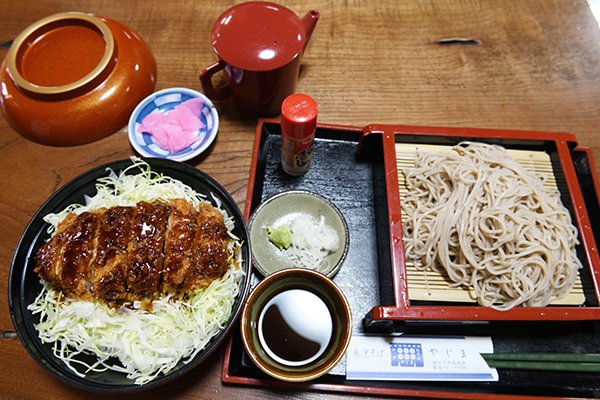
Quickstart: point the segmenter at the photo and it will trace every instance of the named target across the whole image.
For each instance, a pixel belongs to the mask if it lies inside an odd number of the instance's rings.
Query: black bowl
[[[41,207],[30,221],[20,239],[13,255],[9,277],[9,306],[14,326],[21,341],[32,357],[49,373],[60,380],[75,387],[93,392],[114,393],[123,393],[140,391],[156,387],[180,377],[202,362],[214,351],[227,335],[238,316],[249,289],[251,261],[248,234],[243,215],[232,198],[224,188],[208,175],[189,165],[169,160],[148,158],[143,160],[149,164],[152,170],[183,182],[212,201],[211,193],[222,201],[221,207],[234,219],[235,225],[234,233],[242,243],[242,267],[246,274],[240,285],[240,293],[236,299],[232,313],[226,325],[189,363],[180,362],[173,370],[143,385],[137,385],[123,373],[112,371],[98,373],[90,372],[83,378],[76,375],[60,360],[53,355],[52,344],[42,344],[34,325],[39,322],[39,317],[33,315],[27,308],[41,291],[42,287],[38,276],[33,271],[35,264],[35,254],[50,236],[47,232],[48,224],[42,220],[47,214],[61,211],[66,206],[73,203],[84,204],[84,195],[93,196],[96,192],[97,179],[108,175],[107,167],[118,173],[133,164],[129,159],[114,162],[97,167],[79,176],[54,193]],[[94,356],[82,356],[81,359],[88,362],[94,360]],[[132,169],[134,174],[138,169]]]

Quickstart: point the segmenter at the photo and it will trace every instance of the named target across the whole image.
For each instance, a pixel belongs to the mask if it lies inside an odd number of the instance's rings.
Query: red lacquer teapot
[[[236,105],[242,112],[256,116],[265,116],[278,114],[283,100],[294,92],[298,76],[301,56],[312,34],[319,17],[319,11],[311,10],[301,20],[294,12],[278,4],[267,2],[247,2],[234,6],[223,13],[217,20],[212,28],[211,37],[213,48],[220,59],[204,69],[200,75],[200,80],[203,91],[210,99],[221,100],[232,96]],[[214,87],[211,79],[214,74],[222,70],[226,71],[227,83],[221,87]]]

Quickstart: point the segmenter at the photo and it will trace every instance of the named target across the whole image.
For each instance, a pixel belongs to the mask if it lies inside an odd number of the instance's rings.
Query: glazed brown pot
[[[132,29],[112,19],[88,14],[71,12],[52,15],[36,22],[24,30],[14,41],[0,69],[0,96],[2,108],[9,123],[21,136],[38,143],[55,146],[69,146],[89,143],[108,136],[125,126],[131,113],[138,103],[153,91],[156,83],[156,64],[150,48]]]

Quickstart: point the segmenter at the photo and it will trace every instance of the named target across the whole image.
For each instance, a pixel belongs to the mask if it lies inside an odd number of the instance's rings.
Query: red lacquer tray
[[[373,145],[366,144],[375,134],[383,156],[387,203],[394,299],[394,305],[374,307],[367,318],[369,324],[375,325],[384,321],[437,320],[445,321],[518,320],[538,321],[543,320],[600,320],[600,308],[598,304],[600,273],[600,260],[592,226],[578,178],[572,153],[582,151],[589,152],[589,149],[578,148],[575,136],[567,133],[557,133],[480,129],[421,127],[394,125],[369,125],[364,130],[358,152],[359,158],[363,153],[376,151]],[[415,305],[409,299],[402,234],[402,222],[395,143],[408,143],[453,145],[466,140],[499,144],[508,148],[542,150],[550,155],[557,181],[564,182],[559,188],[563,202],[569,209],[579,232],[580,247],[579,254],[584,267],[580,272],[585,284],[586,301],[583,306],[518,307],[505,311],[499,311],[491,308],[472,305]],[[597,174],[590,162],[596,192],[598,192]]]

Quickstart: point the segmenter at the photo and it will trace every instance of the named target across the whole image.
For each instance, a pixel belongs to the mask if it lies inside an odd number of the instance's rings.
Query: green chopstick
[[[550,353],[483,353],[482,356],[490,367],[495,368],[559,371],[590,372],[600,372],[600,354]]]
[[[518,361],[544,361],[567,362],[577,362],[600,363],[600,354],[590,353],[584,353],[580,354],[574,353],[481,353],[482,357],[487,360]]]

